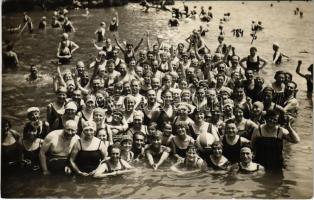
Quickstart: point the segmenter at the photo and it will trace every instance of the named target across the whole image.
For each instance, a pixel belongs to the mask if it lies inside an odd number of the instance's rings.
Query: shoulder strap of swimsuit
[[[259,129],[260,136],[262,136],[261,126],[258,127]]]
[[[100,148],[100,146],[102,142],[102,140],[100,140],[99,145],[97,150],[101,149]]]
[[[280,131],[280,126],[278,126],[277,131],[277,139]]]
[[[81,150],[84,149],[82,147],[81,140],[80,138],[79,141],[79,142]]]

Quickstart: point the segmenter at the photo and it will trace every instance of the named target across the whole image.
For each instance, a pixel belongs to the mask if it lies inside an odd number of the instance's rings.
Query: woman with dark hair
[[[280,70],[276,72],[274,78],[275,78],[275,82],[272,83],[272,88],[274,89],[274,93],[273,100],[276,104],[278,104],[282,106],[283,104],[284,93],[285,87],[285,72]]]
[[[186,156],[187,149],[190,144],[194,144],[194,140],[188,133],[189,127],[187,123],[183,122],[178,122],[175,126],[175,136],[172,138],[171,143],[172,155],[178,160],[183,160]]]
[[[262,57],[258,56],[256,52],[257,52],[257,48],[255,47],[251,47],[250,50],[250,55],[249,55],[246,57],[242,58],[239,62],[240,66],[244,68],[246,70],[252,70],[256,73],[260,72],[258,71],[260,70],[266,66],[268,62],[264,59]],[[243,62],[246,62],[246,66],[244,66]]]
[[[14,130],[12,128],[11,122],[7,119],[6,118],[2,118],[2,122],[1,131],[2,132],[1,137],[1,155],[2,161],[1,159],[2,174],[6,174],[2,172],[7,172],[15,168],[20,166],[20,162],[22,158],[22,149],[20,143],[19,144],[20,137],[19,133],[18,133]]]
[[[283,157],[283,140],[293,143],[298,143],[300,140],[299,136],[295,130],[291,126],[291,117],[288,118],[287,129],[282,127],[278,124],[279,114],[273,111],[268,111],[265,116],[266,124],[260,125],[258,128],[254,130],[251,141],[252,146],[255,153],[255,161],[260,164],[264,166],[266,171],[281,171],[284,166]]]
[[[23,160],[26,167],[32,169],[30,170],[36,171],[40,169],[40,165],[39,156],[40,149],[42,145],[43,139],[37,137],[37,131],[38,131],[35,127],[31,126],[29,126],[24,128],[23,139],[21,143],[22,143],[23,155]]]

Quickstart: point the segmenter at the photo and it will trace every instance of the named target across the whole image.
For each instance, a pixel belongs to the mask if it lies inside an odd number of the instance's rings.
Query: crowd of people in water
[[[41,113],[40,108],[32,106],[28,108],[23,133],[18,133],[8,119],[2,118],[2,174],[22,168],[29,171],[40,172],[45,175],[57,173],[74,174],[99,178],[135,172],[137,166],[145,166],[155,170],[168,168],[179,173],[218,171],[245,173],[281,172],[285,165],[283,155],[284,141],[295,143],[300,142],[300,137],[293,127],[298,112],[297,85],[291,73],[280,70],[276,71],[273,82],[269,86],[258,72],[270,63],[259,54],[255,46],[250,47],[248,56],[240,58],[232,45],[227,45],[224,41],[223,25],[219,28],[218,49],[209,49],[202,38],[203,32],[195,29],[187,39],[174,45],[169,45],[160,37],[152,44],[148,30],[138,44],[121,43],[115,35],[113,42],[107,35],[107,31],[119,32],[119,19],[116,13],[109,26],[103,21],[95,32],[96,38],[92,43],[99,52],[92,64],[82,60],[75,63],[70,61],[80,46],[69,39],[69,35],[76,30],[69,18],[67,10],[54,11],[51,27],[64,29],[57,51],[56,75],[53,79],[52,87],[55,93],[55,100],[47,105],[46,113]],[[306,80],[308,96],[313,93],[313,63],[308,67],[308,73],[301,72],[302,61],[300,60],[295,72]],[[18,67],[18,56],[13,50],[13,46],[9,44],[4,53],[4,67]],[[190,13],[188,6],[184,5],[184,11],[173,9],[174,18],[197,16],[198,11],[195,6]],[[272,64],[277,65],[282,64],[282,59],[287,56],[279,51],[279,44],[274,42]],[[32,64],[28,81],[35,81],[40,78],[37,67]],[[24,17],[25,26],[32,34],[33,24],[31,19],[25,12]],[[205,18],[213,18],[210,7],[207,14],[202,7],[198,20]],[[261,30],[262,24],[254,22],[251,29],[255,32]],[[40,20],[39,29],[47,27],[46,16]],[[62,71],[60,66],[64,64],[76,67]],[[231,20],[230,13],[225,13],[222,21]]]

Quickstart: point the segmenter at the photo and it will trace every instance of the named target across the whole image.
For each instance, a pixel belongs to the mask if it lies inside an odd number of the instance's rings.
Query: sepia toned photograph
[[[243,1],[147,0],[1,0],[2,44],[1,99],[1,198],[43,198],[146,199],[311,199],[313,195],[313,104],[314,10],[313,1]]]

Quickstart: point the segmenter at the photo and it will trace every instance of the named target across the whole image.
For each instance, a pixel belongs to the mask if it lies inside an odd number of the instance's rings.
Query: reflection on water
[[[258,38],[254,43],[260,55],[268,60],[272,60],[272,42],[278,42],[282,51],[290,57],[290,61],[285,61],[280,67],[268,66],[261,72],[267,83],[273,81],[274,70],[287,70],[294,75],[293,79],[298,83],[300,106],[299,116],[296,122],[296,128],[301,138],[301,142],[295,145],[287,144],[285,148],[286,168],[281,176],[268,175],[261,177],[233,176],[226,174],[194,174],[185,177],[181,177],[165,169],[155,172],[150,169],[140,168],[138,172],[129,176],[116,177],[100,180],[94,180],[90,178],[61,176],[45,177],[21,172],[2,179],[2,196],[19,198],[24,197],[61,198],[178,198],[309,198],[312,194],[313,183],[312,152],[312,105],[306,96],[306,81],[294,74],[298,59],[302,59],[305,67],[312,63],[313,48],[313,22],[314,12],[313,2],[244,2],[206,2],[186,2],[190,7],[195,6],[213,7],[214,20],[208,24],[197,21],[182,21],[179,27],[175,29],[166,26],[169,15],[161,11],[157,12],[144,13],[138,5],[132,4],[125,7],[90,10],[92,16],[87,18],[82,16],[85,11],[70,11],[70,17],[77,29],[76,33],[72,33],[69,37],[81,47],[75,54],[72,63],[82,59],[87,65],[93,60],[97,52],[93,47],[91,40],[100,22],[104,21],[108,24],[114,12],[118,11],[120,19],[119,38],[135,44],[144,36],[145,30],[149,30],[154,41],[158,33],[169,39],[168,43],[177,43],[184,40],[192,29],[198,28],[201,24],[210,30],[204,38],[209,49],[215,49],[218,44],[217,40],[219,19],[226,12],[231,12],[231,21],[224,25],[226,35],[225,40],[227,44],[232,44],[241,57],[248,56],[251,38],[249,34],[252,20],[263,22],[265,30],[258,34]],[[61,32],[49,27],[46,32],[40,33],[36,31],[32,36],[25,32],[21,37],[9,36],[3,32],[4,40],[12,38],[16,40],[15,49],[23,66],[17,73],[11,72],[2,76],[2,113],[11,120],[17,130],[21,132],[26,116],[26,109],[31,106],[37,106],[41,109],[43,119],[47,104],[54,99],[51,76],[57,71],[51,61],[55,60],[56,51]],[[39,70],[45,77],[43,82],[39,84],[28,84],[25,80],[30,64],[40,64]],[[22,20],[22,12],[3,17],[3,27],[19,24]],[[40,17],[44,15],[50,20],[52,12],[37,11],[29,13],[36,27]],[[239,27],[245,30],[243,38],[232,38],[231,30]],[[292,13],[298,6],[305,16],[301,19]],[[182,2],[176,2],[176,7],[182,6]],[[71,66],[64,66],[62,70],[71,68]],[[302,51],[308,51],[309,53],[298,53]],[[271,9],[270,3],[275,4]],[[111,33],[105,33],[112,37]]]

